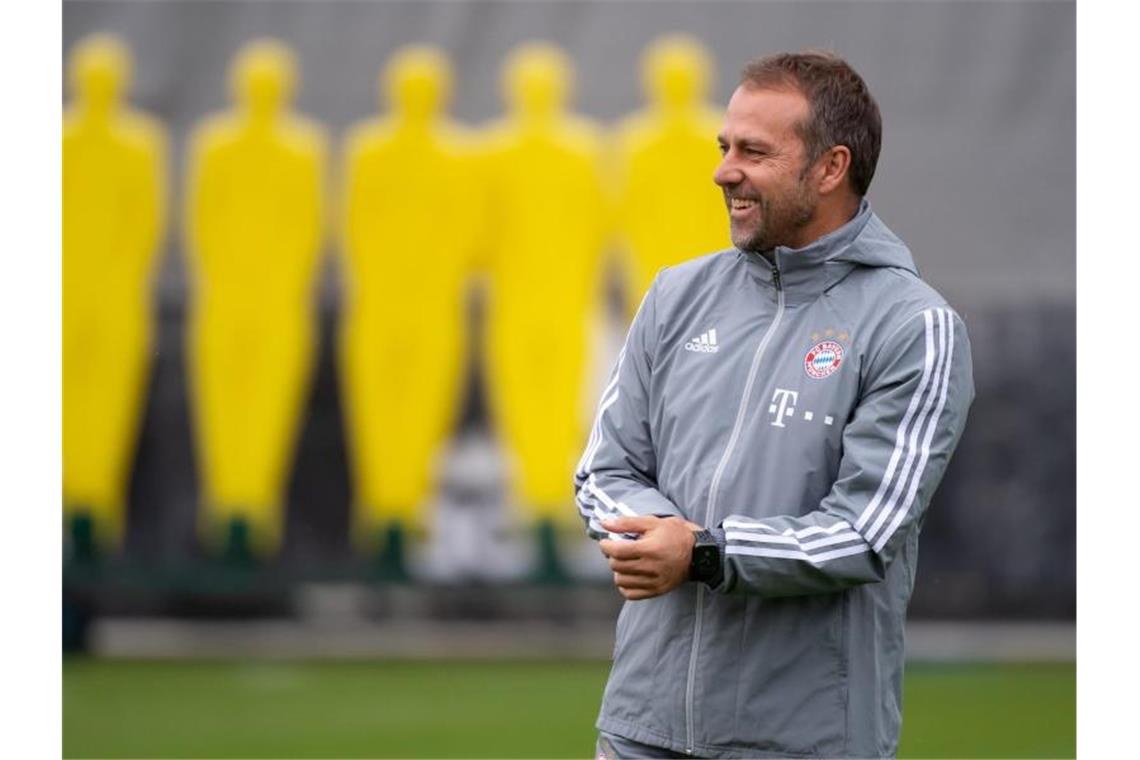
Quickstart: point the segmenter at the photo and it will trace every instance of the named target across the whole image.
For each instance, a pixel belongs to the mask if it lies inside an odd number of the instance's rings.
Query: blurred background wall
[[[502,115],[499,80],[504,57],[523,41],[548,40],[564,48],[576,68],[575,109],[608,127],[643,105],[638,57],[661,34],[683,32],[702,42],[715,58],[714,106],[726,104],[741,65],[754,55],[813,47],[832,48],[865,77],[884,114],[884,148],[869,196],[874,210],[910,245],[922,274],[965,318],[973,344],[977,394],[969,425],[925,523],[912,614],[918,617],[1072,619],[1075,615],[1075,14],[1073,3],[999,2],[606,2],[91,2],[64,3],[63,51],[94,31],[115,34],[129,46],[135,61],[130,100],[168,128],[170,206],[154,290],[156,330],[139,439],[131,470],[125,544],[115,560],[148,580],[123,582],[85,572],[68,576],[68,589],[102,612],[188,613],[208,599],[234,600],[154,579],[203,577],[200,552],[195,524],[200,503],[184,360],[189,281],[180,240],[187,140],[198,120],[227,106],[226,69],[241,46],[255,37],[275,37],[295,50],[301,74],[294,108],[325,126],[335,168],[348,125],[378,113],[377,75],[395,49],[412,42],[434,43],[451,56],[456,71],[452,115],[475,128]],[[319,285],[319,329],[312,386],[304,402],[299,442],[290,472],[282,551],[272,564],[276,590],[313,579],[362,577],[350,546],[351,488],[334,344],[342,297],[333,236],[326,236]],[[511,536],[500,455],[488,419],[485,376],[474,348],[453,440],[440,467],[435,507],[471,528],[443,546],[428,543],[421,558],[424,578],[447,582],[522,577],[529,536]],[[595,375],[604,374],[624,331],[623,287],[610,271],[607,329],[595,333]],[[583,559],[580,578],[605,576]],[[470,311],[476,323],[482,314],[477,291]],[[543,192],[543,173],[534,171],[534,192]],[[441,187],[444,203],[463,202]],[[443,225],[439,235],[463,235]]]

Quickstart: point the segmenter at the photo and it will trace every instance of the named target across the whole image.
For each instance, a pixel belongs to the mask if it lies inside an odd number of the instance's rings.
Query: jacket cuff
[[[711,590],[718,590],[723,584],[725,576],[726,550],[727,541],[724,528],[708,528],[707,530],[713,537],[717,544],[720,561],[718,572],[713,578],[705,583]]]

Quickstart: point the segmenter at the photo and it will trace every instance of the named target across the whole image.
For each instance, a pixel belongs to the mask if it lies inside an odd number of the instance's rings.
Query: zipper
[[[772,336],[780,323],[785,306],[785,297],[778,265],[770,265],[773,272],[773,281],[777,291],[777,311],[772,323],[762,338],[753,357],[745,387],[743,391],[734,425],[729,441],[714,473],[710,486],[704,524],[709,525],[714,513],[720,480],[739,438],[758,368]],[[696,666],[703,620],[704,584],[698,584],[694,626],[687,676],[685,705],[686,725],[686,755],[694,754],[693,703]]]
[[[704,583],[698,584],[693,639],[691,646],[686,686],[686,702],[685,706],[686,726],[686,754],[692,755],[694,751],[693,731],[693,696],[696,664],[703,617],[703,611]]]
[[[778,267],[772,266],[775,286],[777,290],[777,311],[773,321],[761,340],[752,361],[749,373],[739,406],[734,426],[728,444],[714,473],[710,487],[705,519],[706,525],[714,517],[720,480],[738,440],[746,414],[750,397],[759,365],[773,334],[778,327],[785,307],[785,299]]]

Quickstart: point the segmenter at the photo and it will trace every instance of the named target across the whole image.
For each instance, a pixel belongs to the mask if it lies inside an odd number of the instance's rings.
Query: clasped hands
[[[693,531],[702,530],[701,526],[679,517],[636,516],[615,518],[601,521],[602,526],[612,533],[639,533],[637,540],[600,540],[599,545],[613,573],[614,583],[622,596],[629,600],[647,599],[667,593],[688,579],[695,537]]]

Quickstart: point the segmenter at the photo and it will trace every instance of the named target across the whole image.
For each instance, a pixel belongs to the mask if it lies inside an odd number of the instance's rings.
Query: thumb
[[[602,526],[608,530],[614,532],[623,532],[644,533],[656,526],[659,522],[661,518],[653,516],[628,516],[607,519],[602,521]]]

